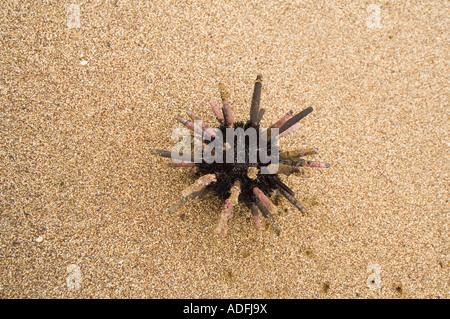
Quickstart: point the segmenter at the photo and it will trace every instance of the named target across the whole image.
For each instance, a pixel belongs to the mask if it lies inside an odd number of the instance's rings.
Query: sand
[[[448,6],[445,1],[211,1],[183,3],[179,1],[5,1],[0,9],[0,298],[449,298],[450,285],[449,196],[449,131]],[[301,122],[300,130],[283,138],[280,148],[287,150],[316,146],[321,152],[311,158],[331,163],[330,169],[315,169],[311,178],[283,177],[310,213],[302,216],[286,199],[279,199],[275,217],[282,231],[279,237],[267,223],[259,233],[253,226],[248,209],[242,205],[236,206],[226,239],[214,234],[223,202],[211,195],[192,201],[172,216],[164,211],[179,199],[180,192],[194,181],[185,168],[168,168],[165,159],[149,154],[152,148],[169,149],[178,142],[170,138],[173,130],[182,126],[173,117],[191,108],[211,126],[218,124],[208,106],[210,99],[219,99],[218,82],[224,83],[229,91],[234,118],[248,120],[253,84],[257,74],[264,75],[261,107],[267,108],[261,126],[267,126],[291,108],[298,112],[311,105],[315,111]]]

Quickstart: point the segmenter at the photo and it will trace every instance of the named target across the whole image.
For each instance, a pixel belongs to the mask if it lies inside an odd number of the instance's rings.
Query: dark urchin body
[[[279,164],[277,172],[262,174],[260,169],[268,164],[262,162],[258,153],[255,162],[250,162],[249,157],[250,144],[249,139],[245,136],[245,162],[237,162],[237,151],[238,143],[235,136],[233,150],[224,148],[223,155],[224,160],[228,151],[233,151],[235,161],[208,162],[203,159],[200,163],[185,160],[168,163],[173,167],[191,167],[191,172],[199,177],[194,184],[183,190],[181,200],[168,211],[173,212],[190,199],[204,196],[207,192],[211,191],[225,202],[216,231],[225,236],[228,228],[227,221],[232,217],[232,207],[239,202],[246,204],[251,210],[254,223],[257,228],[261,228],[259,212],[265,217],[271,219],[275,231],[279,234],[279,229],[273,217],[272,213],[276,208],[269,198],[274,191],[278,191],[302,212],[306,212],[305,208],[297,201],[292,190],[280,180],[278,174],[288,175],[292,174],[301,175],[305,174],[303,167],[330,167],[327,163],[303,160],[303,156],[317,153],[317,149],[298,150],[285,152],[279,151]],[[264,109],[259,108],[262,78],[259,74],[255,82],[250,114],[250,120],[245,123],[241,122],[234,122],[232,115],[227,93],[222,85],[219,86],[223,107],[221,111],[215,102],[211,102],[212,109],[220,125],[218,129],[225,137],[227,129],[245,129],[252,128],[256,130],[257,145],[266,147],[269,155],[271,151],[270,136],[262,136],[259,124],[264,113]],[[279,129],[278,138],[295,131],[299,128],[299,121],[313,111],[310,106],[294,116],[291,110],[269,127]],[[194,132],[202,134],[203,148],[207,146],[216,139],[214,131],[197,118],[192,112],[188,111],[188,114],[195,123],[177,116],[176,119]],[[152,153],[166,157],[171,157],[171,152],[159,150],[152,150]],[[209,139],[203,139],[203,134],[209,135]]]
[[[274,178],[279,178],[275,175],[263,174],[258,173],[254,179],[247,176],[248,171],[250,167],[254,167],[258,169],[262,166],[267,166],[261,162],[258,153],[256,163],[249,163],[249,140],[245,139],[245,163],[237,163],[237,142],[235,138],[233,154],[235,155],[233,163],[207,163],[204,161],[198,164],[200,175],[211,174],[215,174],[217,181],[212,183],[207,187],[211,190],[219,197],[225,200],[230,196],[230,191],[235,181],[239,180],[241,184],[241,192],[239,196],[239,202],[244,203],[248,206],[257,202],[257,198],[252,191],[254,187],[260,188],[264,194],[269,195],[277,188],[277,184],[274,182]],[[234,129],[239,128],[247,129],[251,127],[250,120],[246,124],[239,122],[234,122]],[[219,128],[223,136],[225,136],[226,127],[223,123]],[[257,134],[257,145],[264,142]],[[269,151],[270,153],[270,143],[265,142]],[[259,132],[259,124],[254,128]],[[224,150],[224,159],[228,151]]]

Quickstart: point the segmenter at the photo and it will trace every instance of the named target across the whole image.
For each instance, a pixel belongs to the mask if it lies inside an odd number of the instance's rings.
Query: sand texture
[[[449,298],[450,285],[449,196],[450,183],[448,1],[129,1],[125,0],[59,1],[5,1],[0,6],[0,298]],[[282,177],[310,213],[304,216],[284,198],[276,199],[279,209],[274,215],[282,231],[279,237],[265,220],[261,232],[254,228],[249,210],[243,205],[235,206],[227,237],[223,238],[214,233],[224,201],[211,195],[192,201],[172,215],[165,210],[179,200],[181,191],[195,180],[186,168],[167,168],[166,159],[149,154],[153,148],[170,150],[177,141],[170,139],[174,129],[182,127],[173,117],[191,109],[212,127],[218,124],[209,106],[210,99],[220,100],[218,83],[227,85],[234,118],[247,121],[256,74],[263,74],[261,107],[267,109],[261,124],[265,127],[293,108],[296,112],[313,105],[315,111],[300,122],[300,130],[281,139],[282,150],[317,147],[321,152],[310,158],[331,163],[330,169],[314,169],[312,178]]]

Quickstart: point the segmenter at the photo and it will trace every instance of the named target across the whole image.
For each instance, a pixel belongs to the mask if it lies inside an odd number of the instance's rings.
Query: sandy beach
[[[0,7],[0,298],[437,298],[449,298],[450,286],[449,194],[450,184],[448,4],[444,1],[188,1],[5,1]],[[331,163],[329,169],[314,169],[312,178],[281,177],[310,213],[303,215],[284,198],[277,199],[278,209],[274,216],[282,231],[279,237],[265,220],[261,231],[256,230],[246,205],[235,206],[225,239],[214,233],[224,202],[211,194],[191,201],[172,215],[165,211],[179,200],[180,192],[195,181],[186,168],[167,168],[166,159],[149,154],[152,148],[170,150],[177,141],[171,139],[172,131],[183,126],[173,119],[189,108],[213,128],[218,125],[208,101],[220,99],[218,83],[226,84],[235,120],[247,121],[256,74],[263,74],[261,105],[266,110],[260,126],[266,127],[292,108],[296,113],[312,105],[314,112],[301,121],[299,130],[282,138],[280,148],[286,151],[316,146],[321,152],[308,158]]]

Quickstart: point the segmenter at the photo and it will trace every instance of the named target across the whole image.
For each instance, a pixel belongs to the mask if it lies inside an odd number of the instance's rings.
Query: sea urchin
[[[196,182],[182,191],[182,199],[168,210],[172,214],[189,200],[198,197],[202,197],[210,191],[225,201],[216,230],[220,234],[226,236],[228,228],[228,221],[232,216],[233,206],[239,203],[244,203],[250,208],[255,227],[260,230],[261,222],[259,211],[266,218],[270,219],[277,235],[280,230],[273,216],[276,207],[268,197],[277,191],[290,201],[296,208],[305,213],[306,209],[297,201],[292,190],[280,180],[278,174],[287,175],[293,174],[303,176],[308,175],[303,167],[322,168],[330,167],[328,163],[306,160],[301,157],[318,153],[316,148],[290,151],[279,151],[277,142],[279,138],[295,131],[299,128],[299,121],[313,111],[312,107],[307,108],[295,115],[292,110],[288,112],[267,129],[262,129],[259,124],[265,111],[259,107],[261,94],[262,76],[258,75],[255,82],[250,111],[250,120],[245,123],[234,121],[231,111],[228,94],[223,85],[218,84],[223,106],[221,111],[215,101],[211,101],[211,108],[220,124],[219,128],[211,129],[192,112],[187,110],[188,116],[193,120],[187,120],[177,116],[175,119],[194,132],[200,145],[199,152],[182,154],[178,151],[151,150],[152,154],[172,158],[173,161],[168,163],[170,167],[191,167],[191,173],[198,176]],[[264,155],[270,154],[270,158]]]

